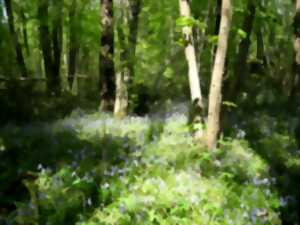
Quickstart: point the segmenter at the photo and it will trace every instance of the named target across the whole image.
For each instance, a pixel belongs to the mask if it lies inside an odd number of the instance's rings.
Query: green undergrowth
[[[0,164],[4,171],[0,173],[1,189],[1,193],[7,193],[1,200],[1,205],[12,203],[17,208],[6,212],[2,208],[0,220],[5,224],[28,225],[33,224],[62,225],[74,224],[79,225],[146,225],[150,224],[173,225],[211,225],[281,224],[281,208],[285,206],[281,194],[276,187],[277,178],[271,174],[268,159],[252,149],[246,140],[239,138],[223,138],[220,142],[220,148],[210,152],[194,141],[186,124],[186,117],[178,114],[171,115],[167,118],[156,119],[135,117],[129,117],[121,121],[112,119],[111,116],[95,114],[86,115],[78,111],[67,118],[50,124],[36,124],[22,128],[10,125],[1,130],[1,157],[7,157]],[[12,187],[20,179],[24,189],[10,194]],[[21,193],[25,193],[17,197]]]

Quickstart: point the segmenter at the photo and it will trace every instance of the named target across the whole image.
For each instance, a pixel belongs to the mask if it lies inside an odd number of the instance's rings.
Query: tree
[[[60,66],[61,62],[62,40],[62,0],[54,0],[53,14],[51,18],[52,25],[52,29],[50,32],[49,21],[49,1],[45,0],[40,0],[38,8],[39,30],[39,34],[40,44],[42,51],[47,82],[47,90],[49,94],[60,95]]]
[[[69,54],[68,61],[68,79],[69,87],[72,91],[73,82],[75,78],[76,70],[76,63],[79,45],[77,36],[78,31],[77,30],[78,26],[77,13],[76,14],[77,8],[77,0],[72,0],[69,13],[69,51],[68,56]]]
[[[257,47],[257,51],[256,58],[258,61],[263,67],[266,66],[267,62],[267,60],[265,54],[265,47],[263,37],[263,33],[261,28],[258,28],[256,32]]]
[[[223,0],[222,5],[221,15],[221,19],[217,49],[212,76],[210,88],[209,99],[208,125],[207,134],[207,145],[209,149],[213,149],[216,146],[218,133],[219,133],[220,121],[220,112],[222,100],[222,96],[221,92],[222,88],[222,82],[224,70],[226,56],[228,45],[228,40],[230,31],[232,15],[232,11],[231,0]]]
[[[24,12],[24,6],[21,5],[20,8],[20,14],[22,25],[22,32],[23,36],[24,46],[25,47],[27,56],[31,55],[30,54],[30,50],[28,40],[27,24],[27,20],[28,20]]]
[[[214,34],[217,35],[218,35],[220,26],[221,18],[221,14],[222,0],[217,0],[216,4],[215,13],[216,18],[215,21],[215,25]]]
[[[101,98],[100,111],[112,111],[114,106],[115,94],[115,79],[114,56],[114,35],[113,0],[100,0],[101,14],[101,41],[99,59],[100,88],[100,94]]]
[[[48,9],[49,5],[47,0],[41,0],[40,2],[39,0],[38,10],[39,28],[39,32],[40,46],[42,51],[45,73],[47,81],[47,90],[49,93],[51,88],[51,84],[50,80],[53,75],[52,72],[52,54],[50,34],[48,20],[49,14]]]
[[[141,6],[141,0],[124,0],[120,6],[122,23],[118,27],[118,36],[120,47],[120,71],[117,72],[116,77],[116,97],[114,109],[114,115],[119,118],[123,118],[127,114],[128,104],[128,90],[134,75],[135,54],[137,38],[139,17]],[[126,36],[124,29],[128,28],[128,36]]]
[[[239,93],[239,91],[242,86],[243,82],[245,78],[245,74],[247,71],[247,60],[251,43],[250,37],[251,37],[255,17],[256,7],[253,1],[254,0],[248,0],[248,1],[245,18],[244,19],[241,32],[245,32],[245,37],[242,37],[242,39],[239,45],[238,53],[236,58],[236,62],[234,68],[234,77],[231,83],[230,89],[228,91],[228,98],[230,101],[234,101]],[[261,42],[256,42],[259,43]]]
[[[190,90],[192,103],[191,108],[191,122],[201,121],[201,114],[200,114],[203,110],[203,106],[201,90],[199,74],[199,70],[197,64],[194,42],[193,37],[193,31],[191,25],[186,25],[182,27],[182,31],[184,38],[185,50],[185,54],[186,60],[188,64],[188,74]],[[180,15],[183,20],[187,20],[191,19],[190,0],[179,0]]]
[[[60,77],[61,57],[62,53],[63,37],[62,39],[63,31],[62,19],[63,9],[63,0],[52,0],[53,5],[52,30],[52,36],[53,56],[53,67],[54,71],[53,78],[53,89],[56,94],[60,94]]]
[[[298,90],[300,85],[300,80],[299,82],[300,76],[300,0],[296,0],[295,5],[295,14],[293,23],[294,33],[294,59],[292,71],[293,71],[293,76],[294,78],[292,84],[293,85],[292,88],[290,97],[292,100],[295,96]]]
[[[28,76],[24,58],[22,51],[22,47],[20,42],[19,41],[18,35],[15,29],[14,21],[14,17],[13,13],[12,4],[11,0],[5,0],[5,6],[8,18],[9,28],[12,39],[16,54],[16,61],[18,65],[19,71],[22,77],[26,77]]]

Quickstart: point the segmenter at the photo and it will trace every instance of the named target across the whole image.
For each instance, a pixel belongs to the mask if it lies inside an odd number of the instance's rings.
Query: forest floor
[[[160,224],[171,225],[232,224],[236,225],[255,224],[299,224],[300,168],[300,153],[297,149],[294,138],[287,130],[288,125],[280,123],[278,119],[265,115],[249,120],[242,130],[242,125],[233,127],[234,136],[220,139],[219,148],[212,152],[207,150],[200,144],[193,141],[185,114],[176,112],[152,117],[129,117],[123,120],[115,120],[110,115],[95,113],[87,114],[78,109],[66,118],[47,123],[35,123],[19,126],[12,124],[7,125],[0,130],[0,225],[5,224],[90,225],[114,224],[119,225],[141,225]]]

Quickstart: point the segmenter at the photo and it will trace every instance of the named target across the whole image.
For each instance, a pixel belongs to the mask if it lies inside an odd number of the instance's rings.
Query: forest
[[[300,225],[300,0],[9,0],[0,0],[0,225]]]

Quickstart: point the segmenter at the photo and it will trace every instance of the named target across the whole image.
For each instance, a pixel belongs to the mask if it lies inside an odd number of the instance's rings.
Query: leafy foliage
[[[26,186],[30,194],[30,200],[18,203],[16,211],[7,220],[14,224],[33,224],[38,221],[50,224],[76,224],[80,225],[113,224],[266,224],[281,224],[279,215],[280,195],[273,186],[277,179],[269,175],[269,167],[265,160],[250,148],[246,140],[240,139],[227,139],[220,141],[220,148],[214,152],[199,149],[189,132],[185,116],[178,114],[169,115],[164,122],[147,118],[129,117],[120,122],[113,119],[108,115],[83,115],[79,110],[70,117],[52,124],[20,128],[7,127],[5,131],[6,136],[1,135],[4,154],[18,146],[25,152],[22,162],[24,171],[30,169],[35,171],[36,179],[26,181]],[[31,157],[37,154],[32,149],[43,149],[43,156],[38,161]],[[9,144],[6,140],[13,140],[13,136],[15,141]],[[53,157],[53,164],[50,163],[49,157]],[[41,134],[41,127],[45,128]]]

